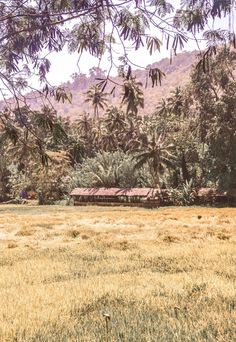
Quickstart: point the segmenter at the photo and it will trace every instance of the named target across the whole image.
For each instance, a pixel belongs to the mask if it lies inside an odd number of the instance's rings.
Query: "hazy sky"
[[[98,60],[87,53],[84,53],[79,63],[79,69],[77,64],[78,60],[78,54],[74,53],[70,55],[65,48],[61,53],[53,53],[50,58],[52,63],[51,70],[48,76],[49,81],[53,84],[59,84],[66,81],[70,80],[70,76],[75,72],[88,73],[89,69],[94,66],[98,66]],[[156,51],[151,57],[144,47],[137,51],[129,51],[129,58],[136,64],[146,67],[148,64],[156,62],[166,57],[170,57],[170,51],[166,51],[165,42],[161,49],[161,52]],[[228,18],[224,18],[215,22],[215,28],[228,29]],[[184,50],[191,51],[196,49],[197,51],[197,46],[195,42],[189,40],[186,44]],[[108,70],[110,64],[108,60],[108,56],[104,56],[104,58],[102,59],[100,67],[104,70]],[[157,35],[161,39],[160,33],[158,32],[152,32],[153,35]],[[176,7],[178,6],[177,1],[171,1]],[[204,42],[200,43],[201,48],[204,48]],[[119,45],[115,49],[119,51]],[[116,72],[114,68],[113,74]]]

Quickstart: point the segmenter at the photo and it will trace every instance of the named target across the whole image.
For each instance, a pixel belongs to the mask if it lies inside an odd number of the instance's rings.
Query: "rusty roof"
[[[155,188],[75,188],[71,193],[72,196],[123,196],[132,197],[136,196],[141,197],[155,197],[158,192],[159,194],[159,189]]]

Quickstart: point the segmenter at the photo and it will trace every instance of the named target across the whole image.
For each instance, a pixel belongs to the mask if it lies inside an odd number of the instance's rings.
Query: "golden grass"
[[[164,208],[156,210],[92,207],[46,207],[0,206],[0,284],[1,294],[0,317],[0,341],[41,341],[118,342],[145,341],[149,342],[164,341],[236,341],[236,209],[192,208]],[[108,336],[107,336],[104,312],[112,316],[108,323]]]

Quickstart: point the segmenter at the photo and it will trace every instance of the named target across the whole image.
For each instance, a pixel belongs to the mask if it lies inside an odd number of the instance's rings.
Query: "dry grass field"
[[[100,342],[215,341],[236,342],[236,209],[194,208],[163,208],[156,210],[120,208],[86,207],[66,207],[0,206],[0,341],[56,341]],[[104,313],[110,315],[107,330]]]

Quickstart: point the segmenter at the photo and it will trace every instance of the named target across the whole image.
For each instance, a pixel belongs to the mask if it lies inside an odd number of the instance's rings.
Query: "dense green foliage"
[[[46,107],[39,111],[33,111],[26,107],[20,109],[25,112],[25,117],[18,117],[16,112],[13,126],[10,113],[6,111],[4,116],[5,124],[1,127],[0,136],[1,162],[0,174],[1,200],[11,196],[17,197],[22,190],[37,192],[39,198],[53,200],[63,198],[75,186],[136,187],[149,186],[173,189],[173,195],[183,203],[192,203],[191,195],[194,189],[208,186],[231,192],[235,191],[236,161],[236,102],[235,97],[236,83],[234,76],[236,61],[236,52],[226,47],[212,59],[209,67],[212,71],[205,74],[193,67],[190,83],[183,89],[178,88],[167,98],[158,102],[155,112],[143,117],[138,115],[137,107],[131,110],[127,102],[119,107],[108,107],[101,117],[97,117],[98,101],[93,102],[95,110],[93,115],[85,114],[72,124],[55,116],[57,115]],[[95,88],[87,93],[92,101]],[[106,94],[100,97],[101,103],[106,103]],[[29,130],[32,124],[37,128],[37,132]],[[27,124],[22,123],[22,118]]]

